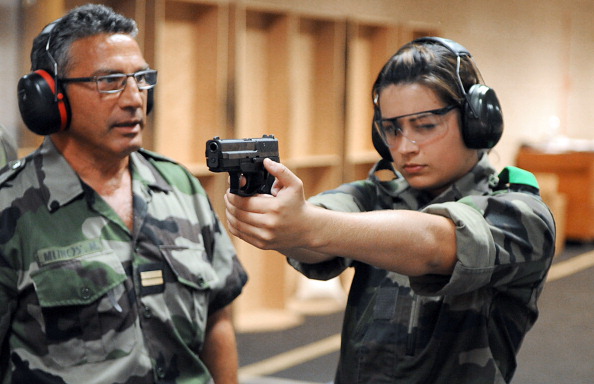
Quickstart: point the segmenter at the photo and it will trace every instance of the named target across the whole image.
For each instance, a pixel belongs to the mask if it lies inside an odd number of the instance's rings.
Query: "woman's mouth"
[[[406,173],[411,175],[413,174],[417,174],[423,171],[426,167],[426,165],[413,163],[406,163],[402,168]]]

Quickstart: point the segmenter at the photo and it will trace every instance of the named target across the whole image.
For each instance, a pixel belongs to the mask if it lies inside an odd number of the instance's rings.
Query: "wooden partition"
[[[308,196],[337,185],[341,180],[342,164],[345,27],[344,20],[328,18],[319,18],[292,12],[282,12],[254,7],[237,6],[234,10],[234,55],[235,121],[234,134],[236,138],[260,137],[264,134],[273,134],[279,141],[281,161],[303,178]],[[265,277],[254,279],[246,289],[246,293],[238,304],[240,313],[258,312],[262,309],[282,311],[286,309],[288,297],[294,289],[296,274],[290,271],[285,258],[272,251],[262,251],[238,241],[239,255],[251,275]]]
[[[558,181],[558,193],[563,194],[567,199],[562,216],[557,221],[557,225],[563,224],[565,225],[557,230],[562,233],[568,239],[580,241],[594,241],[594,152],[546,152],[528,147],[521,147],[517,155],[516,162],[517,166],[538,174],[551,174],[556,176]],[[546,202],[552,206],[552,202]]]
[[[401,44],[399,27],[394,24],[352,20],[349,22],[347,67],[346,118],[346,150],[344,176],[347,181],[356,180],[366,178],[370,168],[380,157],[373,147],[371,136],[371,131],[373,115],[373,106],[371,100],[371,88],[379,72],[387,60],[394,54]]]
[[[228,4],[216,4],[180,1],[161,1],[155,3],[155,64],[159,71],[159,83],[155,91],[154,149],[159,152],[183,163],[199,178],[209,193],[219,201],[226,188],[226,175],[209,173],[205,163],[205,142],[216,136],[224,137],[229,135],[227,124],[227,112],[229,8]],[[219,215],[223,212],[218,204]]]

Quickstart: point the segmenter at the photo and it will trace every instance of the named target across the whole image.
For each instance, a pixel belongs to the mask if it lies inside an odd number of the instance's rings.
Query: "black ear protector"
[[[446,48],[457,56],[456,76],[459,88],[464,96],[464,101],[462,107],[462,135],[465,145],[471,149],[489,149],[495,146],[503,134],[503,118],[500,104],[494,90],[483,84],[473,84],[467,93],[465,90],[460,75],[460,62],[463,57],[473,57],[468,50],[457,42],[448,39],[437,37],[423,37],[413,41],[412,43],[436,43]],[[372,139],[376,149],[384,159],[393,161],[389,149],[375,128],[372,126]],[[374,106],[374,121],[381,116],[377,99],[378,95],[375,95]]]
[[[53,73],[40,69],[26,75],[20,79],[17,86],[18,94],[18,103],[21,116],[27,127],[33,132],[40,135],[49,135],[67,129],[70,123],[71,113],[67,96],[59,81],[57,63],[49,51],[49,47],[53,31],[60,18],[44,28],[39,36],[49,34],[45,50],[53,66]],[[147,115],[152,109],[154,101],[153,87],[147,93]]]
[[[46,47],[46,52],[53,66],[53,73],[40,69],[26,75],[19,80],[17,88],[18,92],[18,103],[21,116],[27,127],[36,134],[43,135],[48,135],[66,129],[70,121],[70,109],[68,101],[58,80],[58,72],[57,63],[49,51],[49,47],[52,31],[60,19],[58,19],[44,28],[40,35],[48,35]]]

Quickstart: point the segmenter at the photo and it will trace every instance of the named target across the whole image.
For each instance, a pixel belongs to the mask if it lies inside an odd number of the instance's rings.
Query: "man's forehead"
[[[99,34],[79,39],[73,42],[70,51],[71,71],[81,69],[95,71],[101,70],[114,71],[129,71],[131,66],[135,68],[143,68],[147,66],[139,46],[136,40],[128,34]]]

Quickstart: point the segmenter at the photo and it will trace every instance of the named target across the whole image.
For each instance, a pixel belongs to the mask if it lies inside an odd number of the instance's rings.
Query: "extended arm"
[[[391,210],[355,213],[338,212],[317,207],[305,201],[302,183],[285,165],[266,160],[265,165],[269,172],[277,178],[277,183],[273,189],[273,195],[261,195],[246,199],[226,193],[227,213],[230,233],[260,248],[277,250],[290,257],[305,263],[317,263],[339,256],[349,258],[411,276],[427,274],[450,274],[456,262],[456,236],[454,223],[445,217],[413,211]]]

